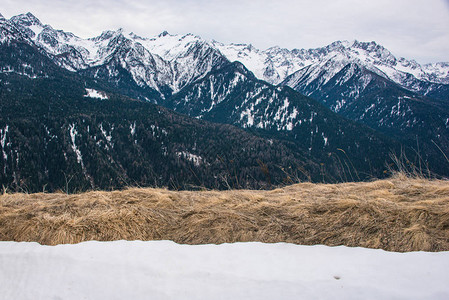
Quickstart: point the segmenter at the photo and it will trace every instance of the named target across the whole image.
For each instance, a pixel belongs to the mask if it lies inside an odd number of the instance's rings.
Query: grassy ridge
[[[270,191],[254,191],[244,190],[195,192],[187,191],[171,191],[163,189],[133,189],[109,192],[98,191],[69,195],[59,193],[47,194],[5,194],[0,197],[0,240],[33,241],[50,245],[65,243],[76,243],[89,240],[172,240],[179,243],[198,244],[252,241],[357,246],[397,251],[449,251],[449,181],[418,179],[398,175],[390,179],[359,183],[325,184],[302,183]]]

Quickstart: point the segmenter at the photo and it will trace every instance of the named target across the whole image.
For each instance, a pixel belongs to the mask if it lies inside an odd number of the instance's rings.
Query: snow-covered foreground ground
[[[86,242],[74,245],[42,246],[36,243],[0,242],[0,299],[214,299],[449,299],[449,252],[431,253],[423,252],[395,253],[378,250],[359,248],[316,246],[301,246],[289,244],[238,243],[234,244],[189,246],[166,241],[118,241],[114,242]]]

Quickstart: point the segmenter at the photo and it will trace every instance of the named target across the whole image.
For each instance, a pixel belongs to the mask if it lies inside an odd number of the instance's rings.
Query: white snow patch
[[[430,253],[426,252],[397,253],[371,249],[360,248],[316,246],[304,246],[281,243],[274,244],[244,243],[213,245],[181,245],[166,241],[128,241],[100,242],[92,241],[72,245],[42,246],[36,243],[0,242],[0,281],[2,288],[2,298],[19,300],[30,299],[243,299],[405,299],[449,299],[449,252]]]
[[[2,149],[4,149],[6,144],[6,140],[7,134],[9,130],[9,125],[6,125],[5,128],[0,130],[0,137],[2,138],[0,138]]]
[[[199,165],[203,162],[203,158],[200,156],[184,151],[180,152],[178,152],[176,153],[178,157],[186,159],[194,163],[195,166],[201,166]]]
[[[228,92],[233,91],[233,90],[238,84],[238,83],[242,81],[242,82],[245,81],[246,77],[240,73],[236,73],[234,76],[234,77],[230,83],[229,84],[228,88]]]
[[[24,76],[31,79],[35,79],[38,78],[38,76],[36,74],[32,74],[33,70],[31,69],[29,70],[31,74],[24,72],[17,71],[13,68],[10,67],[12,66],[2,66],[4,67],[0,67],[0,73],[13,73],[19,75]],[[44,78],[48,78],[47,74],[42,76],[39,76],[39,77]]]
[[[322,132],[322,137],[324,141],[324,146],[328,146],[328,139],[324,134],[324,132]]]
[[[7,134],[9,130],[9,125],[8,126],[7,124],[5,128],[0,130],[0,142],[2,147],[2,151],[4,162],[4,174],[6,174],[6,162],[8,158],[8,156],[5,149],[6,144],[6,140]]]
[[[111,132],[109,135],[103,127],[102,123],[100,123],[99,128],[103,135],[106,139],[108,143],[110,143],[112,139],[112,132],[114,128],[114,127],[111,128]]]
[[[369,107],[365,109],[365,113],[366,113],[370,110],[374,108],[375,108],[375,104],[374,103],[369,106]]]
[[[246,124],[243,124],[243,127],[252,127],[254,125],[254,121],[253,110],[249,108],[245,109],[247,110],[241,112],[240,116],[240,120],[243,120],[246,115],[247,119]]]
[[[83,96],[85,97],[96,98],[103,100],[107,100],[108,98],[108,97],[104,92],[93,89],[86,88],[87,95]]]
[[[35,41],[37,40],[38,36],[42,31],[44,29],[42,25],[38,25],[34,24],[36,25],[30,25],[28,28],[32,31],[33,31],[35,35],[32,39]]]
[[[135,122],[132,124],[130,124],[130,132],[133,137],[135,134],[136,127],[136,123]]]
[[[316,113],[312,111],[311,114],[311,116],[309,120],[309,123],[312,123],[314,118],[317,114]]]
[[[78,133],[76,129],[75,124],[71,124],[70,126],[69,124],[69,131],[71,138],[72,144],[71,146],[73,151],[76,155],[77,157],[77,161],[82,167],[84,170],[84,163],[83,165],[82,155],[80,151],[76,145],[76,137],[77,133]]]
[[[293,126],[294,128],[293,122],[296,118],[298,114],[298,111],[296,107],[294,107],[292,113],[289,115],[288,116],[286,122],[285,129],[289,131],[293,130]]]
[[[346,100],[345,100],[341,99],[343,100],[338,100],[337,99],[336,104],[333,110],[335,111],[333,112],[339,112],[344,105],[346,104]]]

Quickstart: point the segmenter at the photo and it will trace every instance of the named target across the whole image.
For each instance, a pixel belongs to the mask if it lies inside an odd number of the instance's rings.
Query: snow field
[[[449,252],[430,253],[424,252],[397,253],[371,249],[359,248],[316,246],[303,246],[281,243],[276,244],[242,243],[215,245],[181,245],[168,241],[131,241],[97,242],[93,241],[72,245],[44,246],[34,243],[0,242],[0,299],[216,299],[449,299]]]

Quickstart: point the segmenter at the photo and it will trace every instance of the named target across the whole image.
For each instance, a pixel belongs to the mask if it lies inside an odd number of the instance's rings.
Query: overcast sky
[[[116,29],[122,27],[127,31],[132,31],[141,36],[150,37],[166,30],[170,33],[184,34],[189,33],[226,43],[250,43],[261,50],[276,45],[290,49],[320,47],[337,40],[346,40],[375,41],[389,49],[395,56],[415,59],[421,63],[444,61],[449,61],[449,0],[281,0],[277,1],[269,0],[252,1],[248,0],[101,0],[78,0],[74,1],[60,0],[1,0],[0,13],[8,18],[21,13],[31,12],[43,22],[85,38],[96,36],[106,29]]]

